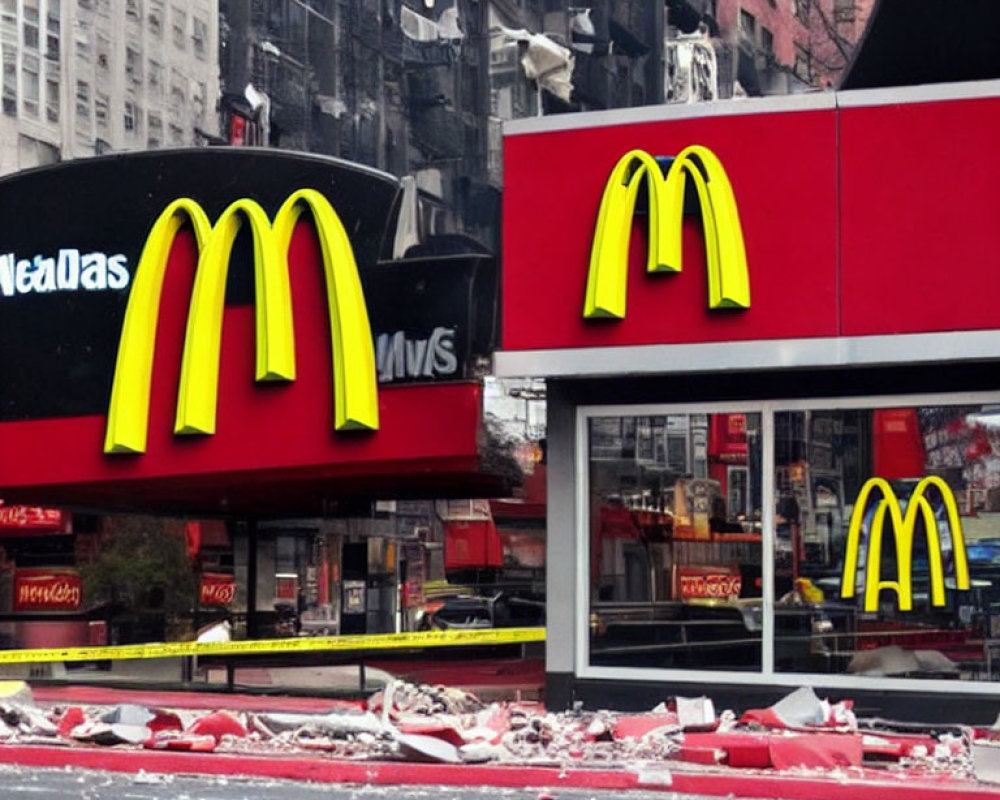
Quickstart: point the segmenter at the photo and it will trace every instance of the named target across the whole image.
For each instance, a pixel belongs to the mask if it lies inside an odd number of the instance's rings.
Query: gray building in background
[[[0,174],[109,152],[200,145],[215,138],[219,97],[218,16],[216,0],[4,0],[0,5],[0,50],[2,54],[2,112],[0,116]]]

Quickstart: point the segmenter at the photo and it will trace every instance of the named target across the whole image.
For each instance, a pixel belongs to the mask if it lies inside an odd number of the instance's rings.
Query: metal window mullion
[[[589,418],[578,406],[575,411],[573,469],[575,490],[573,527],[577,544],[576,553],[576,600],[577,612],[576,619],[577,633],[575,639],[574,675],[579,675],[590,666],[590,612],[592,600],[590,590],[590,556],[592,548],[590,542],[591,522],[589,512]]]
[[[775,496],[774,409],[772,403],[764,403],[761,409],[762,451],[761,501],[762,505],[762,555],[762,599],[761,614],[762,636],[762,673],[766,676],[774,675],[774,555],[775,545],[774,538]]]

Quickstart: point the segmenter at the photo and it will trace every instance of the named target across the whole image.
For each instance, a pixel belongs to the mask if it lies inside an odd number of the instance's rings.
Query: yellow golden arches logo
[[[861,533],[870,495],[880,495],[870,523],[865,574],[864,611],[877,612],[880,591],[885,588],[893,589],[897,594],[899,611],[912,611],[912,565],[914,533],[918,517],[922,518],[926,534],[932,606],[945,606],[945,589],[941,539],[933,506],[926,496],[929,488],[934,487],[940,494],[946,512],[956,585],[960,591],[971,588],[961,523],[955,499],[948,484],[938,476],[928,476],[918,482],[908,500],[905,515],[891,485],[883,478],[871,478],[862,487],[855,502],[848,529],[841,593],[845,599],[854,597]],[[883,531],[887,514],[890,518],[896,547],[897,580],[881,581],[880,571]]]
[[[648,195],[648,239],[647,272],[679,272],[682,268],[682,223],[686,180],[689,176],[696,187],[703,224],[706,249],[710,308],[748,308],[750,304],[749,282],[744,242],[738,212],[731,185],[722,164],[712,151],[702,146],[692,144],[676,156],[664,178],[656,158],[642,150],[632,150],[620,158],[607,181],[601,201],[591,254],[584,310],[584,318],[624,318],[626,307],[627,267],[630,234],[639,187],[645,175]]]
[[[110,401],[104,449],[106,453],[145,453],[155,336],[167,259],[177,233],[187,221],[192,225],[200,251],[186,328],[174,431],[179,434],[208,434],[215,433],[221,334],[228,263],[235,237],[244,220],[249,224],[254,244],[256,360],[256,381],[294,380],[296,372],[293,324],[287,255],[292,232],[299,217],[307,210],[313,217],[322,252],[332,343],[335,422],[336,430],[378,429],[377,389],[373,341],[357,265],[344,226],[326,198],[315,190],[303,189],[291,194],[275,215],[273,227],[261,206],[251,199],[239,199],[224,210],[213,226],[198,202],[184,197],[173,202],[160,214],[149,233],[136,270],[123,324]]]

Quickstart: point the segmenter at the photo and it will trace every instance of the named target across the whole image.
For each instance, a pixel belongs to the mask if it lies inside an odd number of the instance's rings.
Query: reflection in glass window
[[[996,680],[991,643],[1000,636],[1000,412],[983,404],[872,409],[793,411],[775,414],[776,524],[775,571],[776,630],[775,665],[781,671],[978,680]]]
[[[761,480],[761,414],[719,413],[646,416],[593,416],[588,422],[591,664],[635,667],[759,670],[761,666]]]

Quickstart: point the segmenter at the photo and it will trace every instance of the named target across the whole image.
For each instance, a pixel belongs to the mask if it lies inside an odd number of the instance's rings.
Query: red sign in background
[[[82,586],[80,577],[76,570],[67,568],[23,568],[15,570],[14,585],[14,611],[75,611],[80,608],[82,596]]]
[[[199,595],[199,603],[203,606],[229,606],[235,598],[236,585],[233,575],[221,573],[203,573],[201,577]]]
[[[36,506],[14,505],[5,505],[0,500],[0,533],[15,531],[23,533],[39,532],[60,533],[69,532],[69,515],[61,510],[45,508]]]

